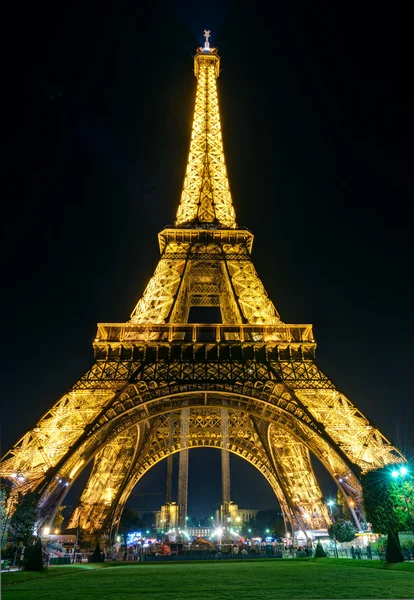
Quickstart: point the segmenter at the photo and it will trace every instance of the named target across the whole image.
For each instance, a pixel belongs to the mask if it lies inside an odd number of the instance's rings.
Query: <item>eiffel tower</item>
[[[23,493],[34,489],[39,496],[38,527],[49,525],[70,487],[89,464],[93,467],[71,519],[72,526],[79,523],[85,532],[96,535],[114,533],[126,502],[138,481],[157,463],[179,452],[179,480],[178,517],[182,525],[186,515],[189,449],[204,447],[221,449],[224,514],[230,503],[229,453],[235,453],[256,467],[272,487],[292,532],[326,527],[330,520],[310,458],[312,453],[324,466],[344,496],[357,526],[363,515],[359,477],[363,472],[405,459],[373,423],[353,405],[315,363],[315,343],[311,324],[284,324],[267,293],[251,259],[253,233],[237,225],[224,158],[216,80],[220,72],[220,57],[210,45],[208,30],[204,47],[198,48],[193,61],[197,87],[189,157],[175,224],[159,232],[160,261],[127,323],[99,323],[94,344],[94,364],[6,454],[0,462],[0,475],[14,479]],[[190,323],[189,316],[193,307],[215,307],[222,317],[219,323]]]

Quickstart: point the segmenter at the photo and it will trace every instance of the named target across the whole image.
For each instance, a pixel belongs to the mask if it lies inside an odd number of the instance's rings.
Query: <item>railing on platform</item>
[[[124,343],[160,341],[171,342],[205,342],[228,343],[235,342],[297,344],[315,344],[311,324],[300,325],[283,324],[277,325],[262,325],[242,324],[236,325],[214,324],[173,324],[169,323],[159,324],[99,323],[95,343]]]

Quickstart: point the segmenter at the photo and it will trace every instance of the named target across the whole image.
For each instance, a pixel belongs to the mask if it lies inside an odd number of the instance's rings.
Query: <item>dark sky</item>
[[[207,2],[200,8],[196,3],[122,2],[92,6],[87,3],[34,3],[24,9],[16,3],[7,18],[2,78],[6,108],[3,114],[8,136],[2,220],[2,453],[17,440],[90,366],[96,323],[127,321],[158,261],[157,232],[174,220],[188,154],[196,80],[192,72],[194,51],[202,42],[203,28],[208,28],[222,58],[219,95],[226,158],[238,223],[251,228],[256,237],[252,256],[263,283],[286,323],[313,323],[318,344],[317,361],[339,388],[406,452],[412,455],[414,414],[412,386],[414,321],[413,316],[413,168],[412,25],[405,4],[315,2],[275,2],[271,13],[266,3]],[[219,452],[199,450],[190,455],[190,512],[211,511],[219,478]],[[270,507],[273,501],[268,485],[251,466],[236,458],[233,462],[232,495],[243,506]],[[164,468],[161,464],[145,477],[137,491],[154,494],[164,489]],[[162,496],[131,499],[138,508],[157,508]],[[325,479],[324,492],[334,489]]]

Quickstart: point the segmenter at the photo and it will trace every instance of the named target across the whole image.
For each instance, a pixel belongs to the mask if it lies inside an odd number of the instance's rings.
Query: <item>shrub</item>
[[[94,552],[91,556],[88,557],[88,562],[92,563],[103,562],[104,562],[104,556],[101,552],[99,544],[97,542]]]
[[[42,550],[42,546],[40,536],[34,545],[26,548],[25,554],[25,558],[27,557],[25,564],[25,570],[30,571],[38,571],[43,570],[43,562],[42,557],[43,553]]]
[[[318,541],[315,552],[315,557],[325,557],[326,555],[321,543]]]

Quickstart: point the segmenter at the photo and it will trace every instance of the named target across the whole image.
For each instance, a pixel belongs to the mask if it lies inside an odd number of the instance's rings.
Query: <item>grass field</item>
[[[414,599],[414,564],[404,563],[390,566],[376,561],[358,561],[330,559],[294,560],[226,561],[154,564],[114,564],[52,567],[45,573],[14,572],[2,574],[2,598],[13,600],[106,600],[110,599],[181,600],[191,599],[206,600],[236,600],[252,599],[265,600],[284,599],[288,600],[305,599]]]

